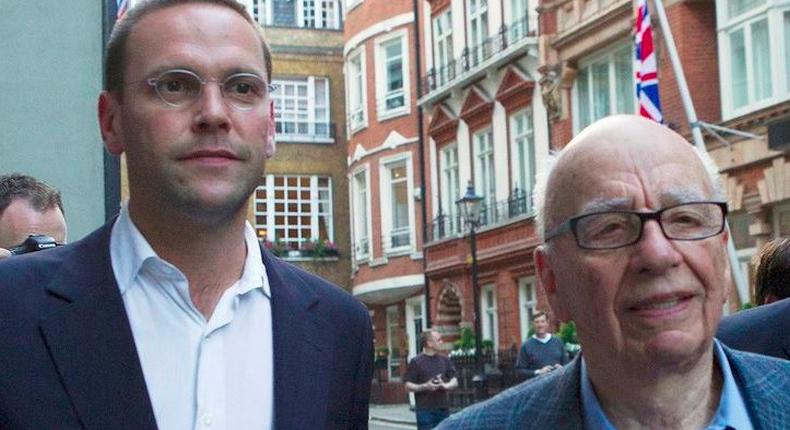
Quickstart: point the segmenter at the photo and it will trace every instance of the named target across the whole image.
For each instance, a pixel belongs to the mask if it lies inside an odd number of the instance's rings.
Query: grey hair
[[[533,192],[533,204],[536,210],[535,221],[536,227],[540,241],[545,243],[545,235],[547,227],[546,198],[548,190],[548,184],[551,176],[559,160],[564,152],[561,150],[551,150],[544,162],[543,169],[536,174],[536,181]],[[695,146],[694,151],[698,156],[708,175],[712,185],[713,199],[722,201],[726,200],[720,173],[716,163],[706,151],[700,149]]]

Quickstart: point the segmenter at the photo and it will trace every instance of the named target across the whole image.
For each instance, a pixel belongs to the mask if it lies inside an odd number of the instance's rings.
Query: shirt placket
[[[208,430],[225,429],[225,417],[226,397],[225,389],[226,385],[224,369],[226,365],[223,352],[223,340],[216,330],[210,330],[206,329],[201,337],[197,363],[196,406],[195,430]]]

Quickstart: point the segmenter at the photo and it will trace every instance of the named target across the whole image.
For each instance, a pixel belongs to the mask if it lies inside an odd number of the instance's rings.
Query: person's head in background
[[[15,173],[0,176],[0,248],[7,249],[20,245],[29,235],[38,234],[50,236],[58,243],[62,243],[66,241],[67,230],[60,192],[47,184],[30,176]]]
[[[790,297],[790,237],[784,237],[772,240],[762,247],[758,254],[754,256],[755,270],[755,293],[757,305],[762,305],[767,304]]]

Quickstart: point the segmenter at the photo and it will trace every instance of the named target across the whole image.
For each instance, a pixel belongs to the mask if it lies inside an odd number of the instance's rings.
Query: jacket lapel
[[[319,305],[319,298],[294,268],[271,255],[268,251],[261,249],[272,296],[272,311],[274,370],[275,428],[281,429],[302,428],[316,429],[325,427],[327,408],[328,384],[333,346],[328,326],[312,311]]]
[[[49,295],[45,315],[40,324],[42,335],[65,388],[85,429],[156,429],[156,424],[127,316],[112,270],[109,254],[109,240],[112,221],[75,245],[48,287]]]

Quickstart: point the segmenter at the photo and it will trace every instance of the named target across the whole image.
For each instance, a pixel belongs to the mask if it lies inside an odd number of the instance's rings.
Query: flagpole
[[[691,129],[694,145],[702,152],[707,152],[691,97],[676,47],[663,5],[662,0],[654,0],[656,11],[665,41],[667,49],[672,65],[686,115]],[[727,248],[732,274],[741,304],[746,304],[749,300],[748,285],[737,257],[732,235],[728,223],[726,227],[729,233]]]

